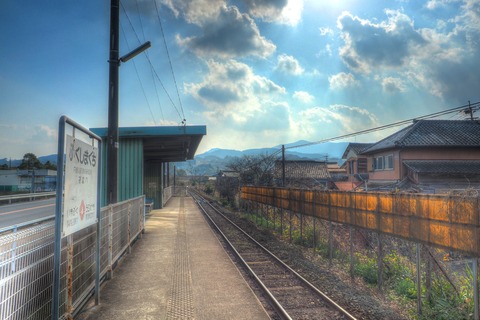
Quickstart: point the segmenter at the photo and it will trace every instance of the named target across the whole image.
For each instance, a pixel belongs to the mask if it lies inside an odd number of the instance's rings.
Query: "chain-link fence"
[[[0,319],[8,320],[41,319],[51,319],[54,248],[54,219],[50,219],[20,228],[13,227],[0,233]],[[94,225],[72,234],[74,237],[62,239],[61,264],[61,272],[60,313],[62,319],[66,319],[76,314],[92,294],[95,286],[97,227]],[[131,245],[144,229],[144,196],[102,208],[100,224],[100,278],[105,279],[107,274],[112,272],[114,264]],[[71,254],[71,259],[66,258]]]

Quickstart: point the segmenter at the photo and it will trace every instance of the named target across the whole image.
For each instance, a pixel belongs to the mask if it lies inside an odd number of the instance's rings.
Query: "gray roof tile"
[[[290,161],[285,161],[285,177],[288,179],[303,179],[307,178],[322,179],[330,179],[330,174],[328,170],[327,165],[323,162],[304,160],[293,161],[289,160]],[[274,178],[282,178],[282,161],[276,161],[275,163]]]
[[[342,159],[346,159],[347,155],[349,150],[353,150],[356,154],[359,154],[364,150],[369,147],[373,145],[375,143],[349,143],[346,148],[343,154]]]
[[[464,120],[457,121],[455,120],[420,120],[415,122],[411,125],[391,135],[376,143],[362,152],[366,154],[387,149],[406,147],[480,147],[480,123],[476,121]]]
[[[402,162],[411,170],[418,173],[441,174],[469,174],[480,175],[480,160],[406,160]]]

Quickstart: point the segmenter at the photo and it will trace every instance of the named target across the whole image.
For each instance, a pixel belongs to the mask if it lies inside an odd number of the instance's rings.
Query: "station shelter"
[[[179,162],[193,159],[201,140],[206,133],[206,126],[200,125],[180,126],[120,127],[119,132],[118,175],[118,202],[144,195],[153,203],[153,209],[161,209],[172,193],[173,181],[169,177],[173,174],[170,163]],[[107,138],[108,128],[92,128],[91,131],[102,138],[102,181],[106,181],[107,151]],[[101,207],[106,205],[107,185],[103,182],[101,196]]]

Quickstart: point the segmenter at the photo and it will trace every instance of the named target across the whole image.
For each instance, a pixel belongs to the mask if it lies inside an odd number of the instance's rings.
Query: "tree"
[[[270,155],[264,154],[262,155],[254,155],[252,156],[246,155],[241,158],[235,158],[226,166],[231,170],[238,172],[240,176],[240,180],[243,185],[266,186],[272,185],[273,181],[273,170],[275,163],[276,158]]]
[[[57,166],[49,161],[47,161],[43,166],[44,169],[53,170],[57,170]]]
[[[23,157],[22,161],[18,168],[24,170],[35,169],[39,169],[43,168],[43,166],[41,162],[38,159],[35,154],[31,153],[26,153]]]
[[[176,174],[178,177],[182,177],[187,176],[187,172],[183,169],[178,169],[176,170]]]

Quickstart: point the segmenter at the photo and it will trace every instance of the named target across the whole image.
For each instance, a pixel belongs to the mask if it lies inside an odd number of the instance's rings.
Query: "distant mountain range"
[[[315,144],[302,140],[294,143],[288,144],[285,145],[286,151],[286,155],[293,157],[305,158],[325,161],[323,160],[335,161],[340,159],[344,151],[349,142],[329,142],[321,144]],[[214,148],[206,152],[195,156],[195,159],[202,159],[210,157],[216,157],[220,159],[224,159],[228,157],[240,157],[246,155],[253,155],[270,154],[281,150],[282,146],[280,145],[269,148],[249,149],[242,151],[227,149]]]
[[[283,146],[280,145],[268,148],[249,149],[241,151],[237,150],[215,148],[201,154],[196,155],[194,160],[190,160],[185,162],[176,163],[176,168],[186,170],[188,174],[203,175],[211,175],[215,174],[220,170],[225,169],[229,162],[236,157],[271,154],[277,152],[280,159],[281,155],[280,151]],[[330,142],[319,144],[314,144],[308,141],[301,140],[290,144],[285,144],[285,156],[287,160],[311,160],[335,162],[343,162],[341,158],[349,142]]]
[[[236,157],[242,157],[248,155],[252,156],[270,154],[277,152],[280,159],[281,155],[280,151],[282,147],[281,144],[273,147],[267,148],[249,149],[241,151],[237,150],[214,148],[204,153],[196,155],[194,159],[189,161],[176,163],[176,168],[186,170],[188,174],[203,175],[214,175],[220,170],[226,169],[227,164]],[[341,158],[349,142],[330,142],[319,144],[314,144],[308,141],[302,140],[285,145],[285,159],[296,160],[311,160],[335,162],[342,162]],[[50,155],[37,157],[43,163],[50,162],[56,164],[57,160],[57,156],[54,154]],[[11,166],[16,167],[21,164],[21,159],[11,159]],[[10,158],[0,159],[0,165],[10,164]]]
[[[0,166],[5,164],[13,167],[17,167],[21,164],[22,160],[23,159],[16,159],[2,158],[4,159],[0,159]],[[50,163],[56,164],[57,162],[57,155],[55,154],[50,154],[52,155],[43,156],[39,156],[37,157],[42,164],[44,164],[48,161],[50,161]]]

